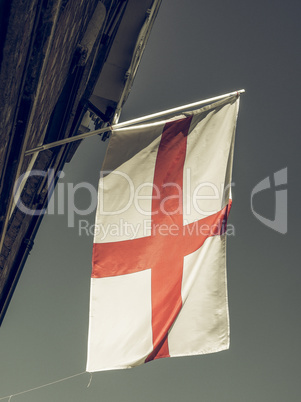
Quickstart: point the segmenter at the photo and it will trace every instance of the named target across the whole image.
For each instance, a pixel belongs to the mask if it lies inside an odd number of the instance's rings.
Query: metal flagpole
[[[58,146],[62,145],[87,138],[92,136],[97,135],[120,128],[134,125],[135,124],[156,118],[162,116],[176,112],[184,111],[197,106],[222,99],[231,96],[238,95],[246,90],[242,89],[227,94],[221,95],[204,100],[177,107],[159,112],[115,124],[116,125],[106,127],[96,130],[70,137],[47,144],[42,145],[38,147],[25,151],[25,156],[48,149]]]

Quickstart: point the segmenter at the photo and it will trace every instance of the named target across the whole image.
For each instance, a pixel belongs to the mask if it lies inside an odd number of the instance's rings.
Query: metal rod
[[[203,104],[215,101],[231,96],[237,95],[246,91],[242,89],[237,91],[203,100],[170,109],[148,115],[137,118],[106,127],[96,130],[70,137],[34,148],[26,151],[25,156],[51,148],[87,138],[93,136],[97,135],[120,128],[133,125],[141,122],[149,120],[169,114],[185,110],[199,106]]]

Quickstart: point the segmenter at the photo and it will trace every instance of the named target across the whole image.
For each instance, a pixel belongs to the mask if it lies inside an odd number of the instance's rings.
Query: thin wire
[[[8,395],[4,397],[1,397],[0,400],[6,399],[9,398],[8,401],[9,402],[10,402],[12,397],[16,396],[33,391],[39,389],[52,385],[57,383],[62,382],[67,380],[84,374],[88,372],[85,371],[59,380],[58,380],[36,387],[30,389],[14,394]],[[90,385],[92,377],[92,375],[90,372],[90,380],[88,386]]]
[[[92,380],[92,374],[90,371],[89,375],[90,373],[90,379],[88,384],[87,387],[88,389],[90,387]]]

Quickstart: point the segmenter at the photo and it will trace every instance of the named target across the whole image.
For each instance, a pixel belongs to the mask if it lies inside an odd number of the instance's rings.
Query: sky
[[[236,234],[228,237],[227,257],[231,344],[228,351],[208,355],[158,360],[133,369],[94,373],[89,387],[90,375],[86,373],[52,385],[11,397],[12,402],[83,402],[101,401],[112,402],[178,402],[182,401],[229,402],[296,402],[300,400],[300,324],[301,281],[297,218],[293,214],[300,202],[299,172],[300,126],[299,122],[301,54],[299,50],[301,3],[297,1],[267,0],[263,1],[213,0],[207,2],[195,0],[163,0],[130,95],[122,114],[121,121],[244,88],[246,93],[242,94],[237,127],[233,173],[233,205],[229,220]],[[66,165],[54,198],[60,190],[65,196],[64,212],[45,216],[0,330],[0,397],[14,394],[84,372],[86,364],[91,257],[93,236],[80,228],[79,220],[84,219],[93,224],[94,212],[86,216],[75,216],[72,228],[72,217],[68,211],[68,186],[88,181],[96,188],[106,145],[98,136],[84,140],[70,164]],[[87,208],[90,201],[87,192],[80,190],[74,200],[79,209]],[[257,193],[255,186],[270,177],[270,187]]]

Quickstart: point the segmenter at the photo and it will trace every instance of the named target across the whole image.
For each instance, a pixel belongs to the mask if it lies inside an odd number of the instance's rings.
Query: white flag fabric
[[[223,100],[171,120],[133,128],[116,130],[112,134],[103,166],[99,187],[98,202],[93,250],[93,263],[91,283],[87,370],[91,372],[103,370],[129,368],[158,358],[167,357],[205,354],[229,349],[229,326],[226,275],[226,225],[231,203],[230,195],[235,128],[239,104],[239,96],[232,96]]]

